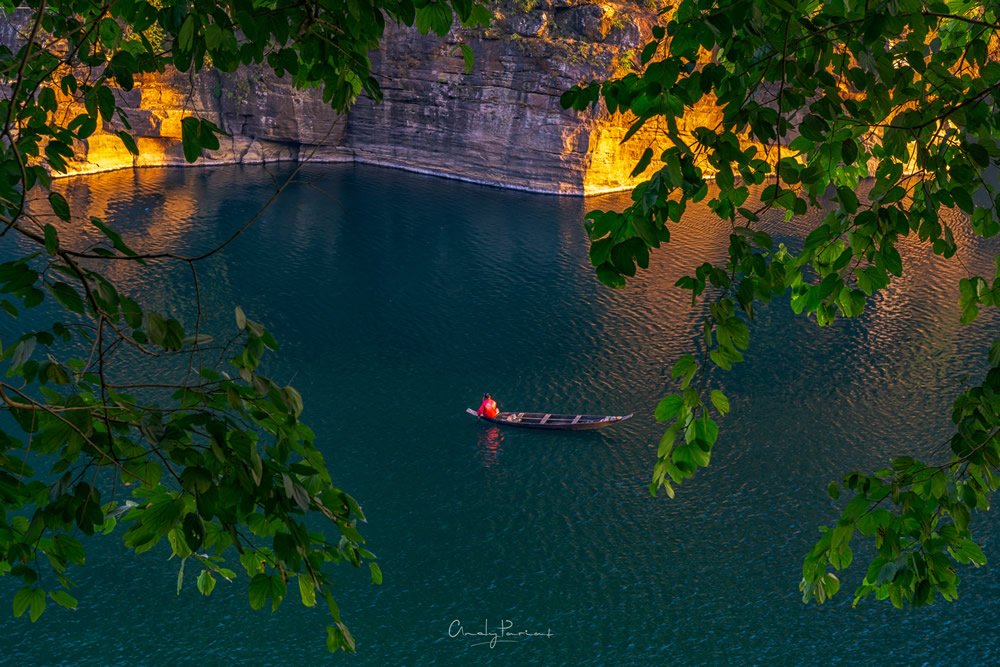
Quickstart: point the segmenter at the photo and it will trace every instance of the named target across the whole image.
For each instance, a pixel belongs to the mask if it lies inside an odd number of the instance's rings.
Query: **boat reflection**
[[[501,444],[504,438],[504,434],[502,430],[496,426],[490,426],[482,429],[478,437],[477,446],[480,462],[484,468],[489,468],[499,464],[499,457],[502,451]]]

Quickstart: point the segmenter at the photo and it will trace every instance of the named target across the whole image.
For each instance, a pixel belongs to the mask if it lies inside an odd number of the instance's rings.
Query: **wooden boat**
[[[626,420],[633,416],[632,413],[622,416],[561,414],[547,413],[509,412],[501,412],[495,417],[491,418],[483,416],[479,418],[492,423],[511,426],[545,429],[583,430],[597,429]],[[467,408],[467,413],[478,417],[477,412],[471,408]]]

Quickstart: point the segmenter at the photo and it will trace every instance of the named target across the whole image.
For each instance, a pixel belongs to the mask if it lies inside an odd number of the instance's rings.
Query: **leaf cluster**
[[[958,429],[950,440],[951,458],[946,464],[930,465],[904,455],[892,460],[890,468],[868,475],[857,472],[846,474],[840,483],[831,482],[828,491],[833,499],[839,500],[842,488],[855,494],[843,511],[835,528],[821,528],[823,535],[806,555],[800,588],[806,601],[813,597],[821,603],[839,588],[834,570],[845,569],[854,560],[850,542],[857,533],[873,541],[877,552],[855,594],[855,603],[872,594],[879,600],[888,599],[895,607],[931,605],[938,595],[949,601],[957,598],[960,579],[956,567],[961,564],[984,565],[987,557],[973,539],[970,524],[974,511],[988,511],[991,497],[1000,484],[997,472],[1000,462],[1000,341],[995,342],[990,350],[991,369],[983,383],[966,391],[955,401],[952,419]]]
[[[120,534],[126,546],[139,554],[160,547],[179,559],[177,591],[197,567],[196,586],[204,596],[245,570],[250,607],[278,609],[292,580],[304,606],[325,602],[332,618],[325,638],[331,651],[356,647],[334,600],[331,565],[367,566],[374,583],[383,576],[357,526],[366,519],[359,504],[333,481],[312,430],[301,421],[305,401],[295,388],[260,373],[261,359],[278,344],[266,329],[236,308],[236,333],[222,341],[204,331],[197,266],[226,243],[195,256],[138,252],[106,221],[76,212],[52,184],[52,174],[66,173],[80,146],[100,130],[113,133],[134,156],[140,152],[120,92],[132,90],[142,75],[173,69],[196,72],[210,66],[228,73],[243,65],[264,66],[301,88],[321,87],[324,101],[343,113],[362,94],[381,99],[370,59],[390,21],[445,35],[455,23],[484,26],[490,14],[475,0],[308,0],[290,3],[273,0],[107,0],[28,0],[20,9],[4,1],[5,19],[16,27],[17,41],[0,47],[0,241],[17,250],[0,267],[0,306],[20,328],[0,342],[0,411],[12,417],[0,431],[0,574],[22,580],[12,602],[15,615],[39,619],[49,600],[74,609],[72,569],[86,564],[85,536]],[[197,295],[194,322],[146,308],[108,269],[124,262],[142,267],[154,262],[174,262],[190,269]],[[182,120],[182,146],[188,162],[218,147],[221,130],[208,120],[192,117]],[[461,44],[468,67],[473,52]]]
[[[703,264],[676,284],[709,304],[701,337],[703,362],[686,355],[673,369],[683,393],[666,397],[657,408],[657,419],[671,422],[659,447],[651,491],[678,483],[707,463],[715,434],[707,431],[705,411],[714,391],[706,381],[710,365],[729,370],[748,346],[755,303],[788,298],[791,308],[825,326],[839,316],[860,316],[870,298],[905,272],[898,244],[909,236],[928,243],[936,254],[948,260],[957,252],[956,234],[941,213],[946,208],[967,217],[974,232],[987,239],[1000,232],[998,191],[989,171],[1000,165],[1000,63],[1000,9],[996,5],[912,0],[857,4],[840,0],[799,4],[775,0],[682,0],[640,54],[643,70],[612,80],[574,87],[562,96],[563,107],[580,110],[603,103],[610,113],[628,113],[635,119],[624,142],[653,119],[666,130],[667,150],[646,149],[631,175],[652,174],[632,191],[632,203],[624,212],[592,211],[585,226],[591,241],[590,258],[602,283],[618,288],[650,262],[650,251],[670,242],[670,225],[679,221],[690,203],[706,200],[710,211],[731,226],[727,261]],[[923,605],[936,591],[954,598],[956,578],[944,576],[942,554],[949,553],[961,563],[982,561],[963,519],[943,534],[937,527],[942,517],[985,505],[993,484],[989,429],[970,436],[965,418],[958,420],[959,436],[975,450],[960,449],[924,480],[906,466],[902,477],[875,474],[847,486],[859,493],[853,507],[807,556],[803,589],[806,598],[824,601],[839,589],[839,580],[825,566],[843,567],[850,561],[849,538],[866,507],[863,534],[892,534],[875,541],[878,554],[859,592]],[[1000,258],[995,275],[964,277],[957,286],[963,324],[975,320],[980,308],[1000,304]],[[825,212],[800,247],[776,246],[763,228],[766,221],[782,217],[786,222],[813,210]],[[695,127],[686,116],[693,109],[716,109],[715,125]],[[871,509],[888,498],[906,504],[895,517]],[[985,424],[997,414],[992,402],[976,402]],[[956,411],[977,400],[965,394],[956,401]],[[683,431],[686,445],[674,448],[673,442]],[[978,391],[992,393],[989,379]]]

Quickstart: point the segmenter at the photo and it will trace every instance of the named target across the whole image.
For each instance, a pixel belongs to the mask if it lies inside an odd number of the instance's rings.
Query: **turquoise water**
[[[840,507],[825,494],[826,483],[850,470],[879,468],[891,455],[932,452],[948,439],[950,406],[962,375],[982,372],[995,317],[959,327],[955,286],[963,268],[939,264],[920,243],[904,244],[907,277],[871,303],[864,317],[820,330],[779,303],[760,308],[746,364],[716,376],[733,405],[709,469],[682,486],[675,500],[649,497],[647,488],[661,429],[651,417],[656,401],[675,387],[668,372],[676,357],[690,351],[700,313],[672,283],[706,258],[724,258],[728,231],[695,210],[643,274],[621,293],[600,286],[587,262],[582,216],[594,206],[622,206],[623,196],[584,201],[518,193],[358,165],[311,166],[239,239],[203,263],[198,275],[210,330],[229,331],[234,304],[274,332],[283,348],[267,371],[299,388],[335,479],[361,501],[370,520],[364,531],[386,577],[381,587],[370,584],[365,572],[341,567],[339,605],[358,642],[358,655],[328,656],[324,644],[325,613],[300,607],[292,595],[275,615],[248,609],[243,578],[202,598],[192,581],[176,596],[177,564],[163,548],[135,557],[118,545],[93,545],[79,577],[78,612],[51,607],[37,624],[0,614],[7,660],[36,665],[326,664],[379,665],[645,665],[668,661],[680,664],[994,664],[1000,657],[993,630],[1000,588],[989,567],[964,570],[960,600],[910,612],[871,601],[852,609],[850,594],[863,572],[846,572],[841,598],[820,608],[800,603],[801,558]],[[137,248],[195,252],[211,248],[244,224],[291,169],[232,168],[120,172],[63,182],[74,210],[107,217]],[[596,433],[501,430],[467,416],[486,390],[506,409],[636,414],[632,420]],[[185,266],[158,265],[142,275],[120,268],[133,293],[190,321],[191,277]],[[993,251],[960,233],[964,266],[991,272]],[[989,559],[997,558],[997,529],[987,513],[973,519]],[[535,635],[490,647],[471,634],[500,627]],[[778,242],[801,243],[802,234],[773,227]]]

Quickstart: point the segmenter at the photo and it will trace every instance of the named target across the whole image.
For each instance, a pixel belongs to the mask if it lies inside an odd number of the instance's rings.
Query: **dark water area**
[[[843,574],[839,598],[821,607],[803,605],[798,592],[802,557],[843,506],[826,496],[825,485],[851,470],[872,471],[903,452],[927,457],[951,436],[949,414],[963,375],[981,376],[998,321],[987,312],[973,326],[959,326],[957,281],[972,271],[991,275],[995,248],[977,241],[958,219],[959,255],[946,263],[917,241],[901,243],[906,275],[869,303],[864,316],[820,329],[780,301],[759,307],[746,363],[713,375],[733,404],[708,468],[680,487],[674,500],[647,494],[661,428],[652,417],[658,399],[676,388],[669,371],[677,357],[694,350],[701,312],[673,282],[704,260],[725,258],[729,229],[696,209],[674,228],[672,244],[653,254],[651,267],[620,292],[600,286],[589,265],[582,218],[593,207],[623,207],[626,196],[579,199],[532,195],[357,165],[310,166],[241,236],[199,266],[204,331],[232,333],[235,304],[274,333],[282,347],[266,367],[277,382],[294,384],[306,398],[303,419],[315,430],[335,480],[362,503],[369,520],[363,531],[386,576],[381,587],[369,583],[366,571],[340,566],[338,603],[358,643],[358,655],[327,655],[324,642],[325,611],[303,608],[291,593],[277,613],[250,611],[243,577],[203,598],[191,573],[179,597],[175,591],[179,564],[165,546],[135,557],[118,544],[91,543],[86,568],[77,574],[79,611],[51,607],[37,624],[0,614],[6,661],[36,665],[330,664],[371,665],[646,665],[667,661],[679,664],[991,664],[1000,660],[993,619],[1000,613],[1000,587],[990,567],[963,569],[959,600],[903,612],[873,600],[850,606],[871,546],[855,539],[856,565]],[[199,254],[235,234],[271,196],[291,167],[124,171],[61,182],[74,209],[108,219],[136,249]],[[488,390],[509,410],[635,414],[635,418],[597,433],[508,431],[479,423],[465,413]],[[193,282],[187,265],[161,262],[145,272],[123,265],[114,270],[131,295],[193,323]],[[992,513],[977,513],[972,524],[990,561],[1000,556]],[[499,630],[537,635],[491,647],[449,632]],[[806,222],[768,225],[776,241],[801,245]]]

